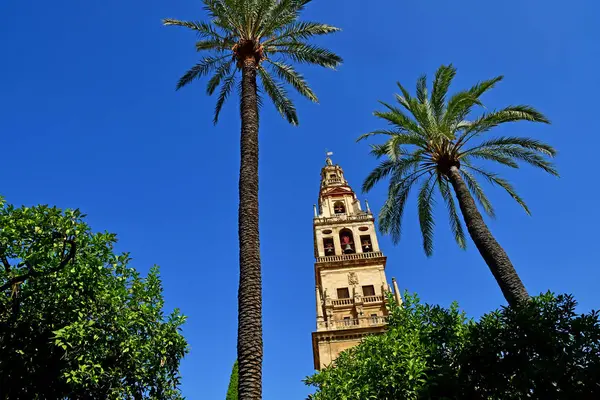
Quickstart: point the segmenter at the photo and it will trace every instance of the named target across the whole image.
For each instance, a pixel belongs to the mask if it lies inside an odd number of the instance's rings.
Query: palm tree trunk
[[[472,239],[491,271],[501,289],[504,296],[510,307],[528,300],[529,296],[524,286],[506,253],[493,236],[478,210],[474,201],[469,191],[456,166],[452,166],[447,175],[455,191],[464,220],[470,235]]]
[[[242,125],[241,130],[241,154],[239,184],[239,255],[240,269],[238,299],[238,342],[237,347],[239,376],[239,400],[262,400],[262,365],[263,353],[262,330],[262,291],[259,234],[258,173],[258,110],[256,72],[256,61],[252,57],[244,60],[242,71],[241,114]]]

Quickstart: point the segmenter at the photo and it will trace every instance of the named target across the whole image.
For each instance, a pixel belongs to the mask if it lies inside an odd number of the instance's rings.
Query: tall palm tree
[[[439,190],[448,210],[451,228],[458,246],[466,248],[465,235],[457,211],[451,188],[457,200],[469,234],[491,271],[509,304],[514,305],[528,299],[528,293],[506,253],[492,235],[477,207],[475,199],[490,218],[495,216],[493,207],[475,176],[502,188],[530,214],[527,205],[506,180],[476,164],[480,160],[495,162],[511,168],[519,168],[518,162],[525,162],[558,177],[557,171],[549,159],[557,153],[551,146],[531,138],[507,136],[489,138],[489,130],[507,122],[526,121],[549,123],[546,117],[532,107],[525,105],[509,106],[500,110],[487,112],[471,120],[467,119],[476,106],[483,106],[479,98],[502,80],[502,76],[481,82],[467,90],[459,92],[447,99],[449,87],[457,71],[451,64],[437,69],[430,96],[425,75],[419,78],[416,87],[416,97],[412,97],[401,84],[397,83],[402,95],[396,95],[397,106],[380,102],[387,110],[373,113],[391,125],[392,129],[375,131],[362,135],[357,141],[375,135],[383,135],[387,138],[384,144],[372,145],[371,155],[384,159],[370,174],[363,183],[363,191],[368,191],[379,181],[389,176],[388,196],[379,214],[380,229],[385,233],[390,233],[395,244],[400,240],[402,216],[407,199],[412,188],[419,185],[417,201],[419,219],[425,253],[430,256],[433,250],[434,219],[432,213],[435,189]]]
[[[296,71],[290,63],[312,64],[334,69],[343,60],[331,51],[309,43],[312,37],[337,32],[338,28],[323,23],[299,21],[299,14],[311,0],[202,0],[211,21],[200,22],[165,19],[163,24],[182,26],[195,31],[198,37],[195,48],[206,55],[179,79],[177,90],[197,79],[211,74],[206,90],[210,96],[220,87],[214,114],[214,123],[217,123],[222,106],[238,82],[241,118],[241,160],[239,180],[239,244],[240,276],[238,298],[238,337],[239,391],[240,399],[249,400],[260,399],[262,394],[261,375],[263,350],[262,345],[262,310],[258,204],[258,138],[260,94],[266,93],[282,116],[296,126],[298,121],[295,107],[289,98],[283,83],[289,84],[299,93],[313,102],[317,102],[317,97],[300,73]]]

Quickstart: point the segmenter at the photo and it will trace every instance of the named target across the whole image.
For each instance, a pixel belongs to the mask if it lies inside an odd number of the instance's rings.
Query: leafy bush
[[[127,264],[131,260],[127,254],[115,254],[113,248],[117,236],[109,233],[93,233],[83,220],[84,216],[77,210],[62,210],[45,206],[15,208],[0,199],[0,399],[78,399],[87,398],[180,399],[178,365],[188,347],[179,330],[185,319],[177,310],[166,317],[162,311],[164,303],[157,267],[152,268],[145,279]]]
[[[548,293],[534,298],[528,303],[517,308],[503,308],[485,315],[476,323],[460,312],[456,303],[449,308],[421,304],[417,296],[407,295],[404,305],[399,307],[389,297],[391,318],[388,331],[381,335],[368,337],[359,345],[341,354],[334,364],[308,378],[304,381],[318,390],[308,399],[319,400],[475,399],[585,399],[600,398],[600,324],[596,310],[579,316],[575,312],[576,303],[572,296]]]

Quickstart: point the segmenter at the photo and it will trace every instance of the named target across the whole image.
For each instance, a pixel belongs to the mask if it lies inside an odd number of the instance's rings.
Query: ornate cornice
[[[359,327],[352,329],[321,331],[312,332],[313,339],[317,342],[328,341],[332,341],[353,340],[360,339],[366,336],[373,334],[383,333],[387,329],[387,324],[385,325],[366,327]]]

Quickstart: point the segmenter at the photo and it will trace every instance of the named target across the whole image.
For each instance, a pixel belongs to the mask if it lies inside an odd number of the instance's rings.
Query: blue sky
[[[595,175],[600,141],[596,120],[600,86],[599,5],[592,1],[509,0],[492,2],[472,0],[384,1],[314,0],[304,17],[340,26],[344,32],[321,41],[344,57],[346,63],[337,71],[301,68],[321,99],[318,106],[296,97],[301,126],[288,126],[268,104],[262,111],[260,182],[261,238],[264,278],[264,400],[303,399],[309,391],[300,380],[313,371],[310,333],[315,326],[312,230],[312,204],[316,201],[325,148],[335,151],[334,158],[356,190],[375,163],[368,155],[368,144],[353,142],[358,135],[383,125],[371,115],[379,100],[391,100],[398,80],[412,88],[420,73],[432,74],[440,64],[453,62],[458,69],[454,90],[503,73],[506,80],[483,99],[489,109],[522,102],[536,106],[554,122],[551,126],[513,125],[496,132],[532,136],[547,141],[559,149],[560,180],[531,169],[504,171],[531,207],[534,216],[528,217],[506,194],[495,189],[488,191],[499,217],[488,224],[513,261],[530,293],[550,290],[575,293],[582,311],[598,307],[599,264],[597,252],[598,188]],[[182,366],[184,394],[190,399],[224,399],[236,347],[237,237],[237,178],[239,163],[239,121],[235,97],[225,108],[218,126],[211,125],[214,98],[205,97],[203,83],[174,92],[176,79],[197,60],[193,34],[182,29],[161,26],[160,18],[203,19],[200,0],[71,2],[34,2],[6,0],[0,3],[0,46],[4,52],[0,68],[0,130],[2,137],[1,194],[14,204],[46,204],[83,209],[94,229],[119,233],[119,250],[132,252],[135,267],[145,272],[154,263],[161,265],[168,308],[180,307],[189,318],[184,331],[192,349]],[[388,260],[387,278],[396,277],[401,287],[418,293],[425,301],[447,305],[456,299],[469,315],[478,316],[504,303],[499,289],[471,242],[466,252],[456,248],[440,207],[434,257],[427,259],[422,251],[413,200],[406,215],[404,237],[399,246],[393,246],[388,238],[379,238]],[[385,198],[383,185],[367,196],[373,209],[378,210]]]

